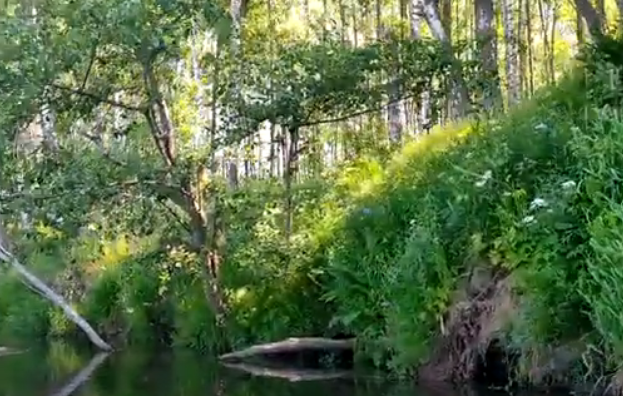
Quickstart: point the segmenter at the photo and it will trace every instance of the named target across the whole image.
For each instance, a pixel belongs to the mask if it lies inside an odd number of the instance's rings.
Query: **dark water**
[[[407,384],[360,376],[328,380],[304,381],[293,382],[286,379],[270,378],[253,375],[219,365],[212,359],[187,352],[153,353],[131,351],[119,352],[108,356],[79,353],[63,344],[55,344],[44,350],[33,350],[20,354],[0,357],[0,396],[198,396],[439,396],[492,396],[496,393],[477,391],[473,389],[457,391],[448,387],[420,388]]]

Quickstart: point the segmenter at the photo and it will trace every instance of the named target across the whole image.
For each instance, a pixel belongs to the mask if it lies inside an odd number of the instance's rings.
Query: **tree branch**
[[[131,111],[144,113],[147,107],[145,106],[136,106],[130,105],[110,99],[101,97],[93,93],[88,92],[81,89],[77,89],[60,85],[55,83],[51,83],[50,87],[60,90],[64,91],[80,96],[89,98],[97,101],[103,103],[116,107]]]
[[[382,105],[377,107],[369,108],[363,110],[332,118],[310,121],[305,122],[300,124],[299,127],[306,127],[320,125],[342,121],[343,121],[359,116],[376,112],[382,110],[395,103],[408,99],[412,98],[416,96],[415,94],[408,95],[393,99]]]
[[[80,90],[84,90],[86,87],[87,82],[89,77],[91,73],[92,68],[95,62],[98,44],[99,42],[99,37],[98,40],[94,43],[92,48],[91,53],[89,64],[82,83]]]

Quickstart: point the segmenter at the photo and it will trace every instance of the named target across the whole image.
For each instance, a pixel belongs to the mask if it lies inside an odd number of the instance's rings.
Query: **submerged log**
[[[310,337],[308,338],[290,338],[282,341],[265,344],[256,345],[242,350],[229,353],[220,356],[221,360],[225,361],[240,360],[248,358],[266,355],[282,353],[295,353],[309,351],[344,352],[354,350],[354,339],[340,340]]]
[[[326,380],[342,378],[346,378],[353,374],[352,372],[347,370],[331,370],[309,369],[274,368],[241,363],[234,364],[228,363],[224,363],[223,366],[233,369],[242,371],[250,374],[254,376],[259,376],[285,379],[291,382],[309,381]]]

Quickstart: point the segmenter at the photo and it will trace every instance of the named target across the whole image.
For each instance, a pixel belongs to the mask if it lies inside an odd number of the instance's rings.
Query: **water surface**
[[[492,396],[497,393],[463,389],[459,392],[448,387],[422,388],[410,384],[359,376],[329,380],[292,382],[286,379],[261,377],[224,367],[208,357],[197,355],[189,352],[153,353],[131,351],[119,352],[106,356],[94,357],[93,353],[80,353],[62,344],[53,344],[46,350],[31,350],[22,354],[0,357],[0,396],[199,396],[440,396]]]

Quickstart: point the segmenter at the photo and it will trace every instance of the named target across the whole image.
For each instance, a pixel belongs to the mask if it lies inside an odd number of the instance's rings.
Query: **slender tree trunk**
[[[528,66],[529,80],[528,80],[530,96],[534,95],[534,72],[533,59],[532,44],[533,40],[532,27],[532,13],[531,2],[530,0],[526,0],[526,42],[528,43],[527,48],[527,56]]]
[[[193,24],[193,32],[191,44],[191,54],[192,74],[194,83],[196,86],[195,103],[197,107],[197,115],[198,121],[193,132],[195,144],[205,144],[206,137],[204,134],[204,130],[206,129],[208,120],[208,109],[204,101],[205,87],[202,79],[204,72],[199,63],[204,51],[204,41],[201,37],[198,27]]]
[[[489,111],[501,101],[501,93],[498,72],[497,49],[497,36],[494,24],[494,9],[492,0],[475,0],[476,36],[478,44],[479,53],[484,73],[483,80],[489,83],[484,89],[484,106],[485,110]]]
[[[579,10],[580,9],[576,9],[576,37],[578,46],[578,50],[584,42],[585,41],[584,28],[584,22],[582,18],[582,16]]]
[[[423,0],[423,14],[434,37],[442,43],[446,49],[448,55],[452,57],[452,81],[453,89],[451,89],[452,95],[452,111],[451,118],[455,119],[466,115],[469,110],[469,96],[463,79],[461,67],[459,60],[454,56],[449,37],[445,30],[437,9],[436,0]]]
[[[293,195],[292,192],[293,182],[296,175],[296,166],[298,159],[298,151],[299,131],[298,127],[290,127],[284,131],[284,145],[283,149],[284,155],[284,172],[285,200],[284,204],[285,208],[284,233],[287,240],[289,240],[292,234],[293,229],[294,207]]]
[[[345,7],[342,0],[338,0],[339,15],[340,25],[340,37],[342,44],[346,44],[347,40],[347,36],[346,17]]]
[[[430,117],[430,90],[425,88],[419,96],[418,115],[418,129],[420,133],[427,132],[432,127]],[[424,18],[423,0],[411,0],[410,4],[411,8],[410,13],[410,19],[411,37],[415,40],[420,40],[422,36],[421,31],[421,25]]]
[[[524,36],[525,16],[523,0],[518,0],[518,16],[517,35],[518,45],[519,67],[518,71],[519,75],[519,84],[520,96],[524,97],[524,93],[526,90],[526,56]]]
[[[231,57],[234,61],[233,86],[233,93],[234,101],[240,103],[241,101],[240,73],[242,72],[242,68],[239,63],[240,55],[242,27],[243,0],[230,0],[230,14],[232,22],[231,27],[230,49]],[[234,148],[234,159],[228,169],[230,184],[235,189],[238,185],[238,165],[240,157],[240,152],[244,150],[245,138],[242,143]],[[240,120],[245,117],[239,117]]]
[[[576,9],[580,12],[586,23],[588,28],[591,33],[595,31],[599,32],[603,31],[604,22],[601,15],[599,13],[591,3],[590,0],[575,0]]]
[[[601,20],[603,25],[607,21],[607,17],[606,13],[605,2],[604,0],[597,0],[597,10],[599,14]]]
[[[274,121],[270,121],[270,140],[269,145],[270,177],[278,177],[278,148],[276,140],[276,126]],[[267,8],[269,28],[270,30],[274,25],[274,7],[273,0],[267,0]],[[269,43],[270,54],[271,62],[275,54],[275,45],[274,40],[271,39]],[[271,96],[272,94],[272,88],[271,90]],[[324,32],[324,25],[323,30]],[[272,87],[272,81],[271,84]]]
[[[395,76],[397,70],[389,70],[389,77],[392,81],[389,85],[389,90],[388,94],[391,103],[388,107],[387,112],[389,127],[389,138],[390,144],[397,145],[401,143],[404,127],[401,108],[400,93],[400,85]],[[376,28],[377,40],[380,41],[386,38],[385,28],[382,21],[382,9],[380,0],[376,0]]]
[[[40,109],[41,127],[43,140],[43,144],[46,149],[52,152],[56,152],[59,148],[58,140],[56,132],[55,115],[49,103],[45,103]]]
[[[556,80],[555,59],[555,48],[556,34],[557,28],[556,30],[557,18],[557,5],[552,3],[551,8],[552,20],[552,24],[550,38],[551,40],[549,54],[550,54],[549,61],[550,74],[551,74],[553,84]]]
[[[452,28],[453,24],[452,17],[452,4],[451,0],[437,0],[440,13],[441,21],[448,38],[448,42],[452,45],[453,39],[453,33]],[[456,91],[457,87],[452,78],[444,80],[447,92],[443,118],[442,117],[443,122],[453,118],[455,113],[454,109],[455,103],[455,99],[458,94]],[[461,61],[457,54],[456,59],[459,65]]]
[[[47,101],[46,92],[44,92],[41,105],[39,109],[39,116],[43,147],[47,150],[53,152],[57,151],[58,145],[55,123],[55,115],[52,106]],[[33,0],[24,1],[23,8],[24,6],[23,15],[27,19],[29,24],[38,32],[39,30],[39,23],[37,6]]]
[[[518,38],[516,33],[515,20],[515,11],[516,9],[514,0],[501,0],[504,30],[505,44],[506,69],[507,87],[507,100],[509,109],[518,103],[520,97],[519,86],[518,59],[518,53],[517,48]]]

